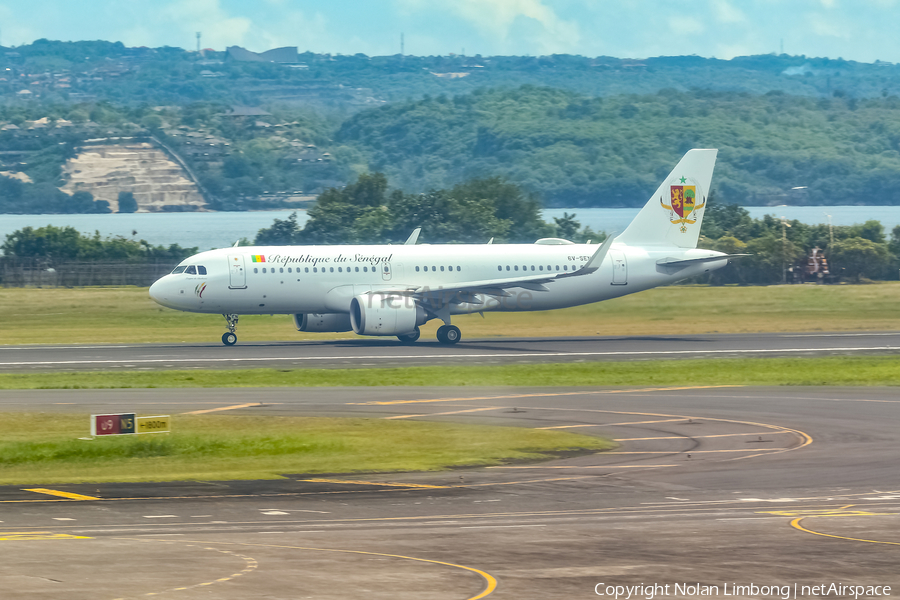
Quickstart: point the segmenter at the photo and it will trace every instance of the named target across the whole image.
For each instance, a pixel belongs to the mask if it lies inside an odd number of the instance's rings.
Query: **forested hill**
[[[389,105],[357,113],[343,124],[336,135],[338,143],[359,148],[368,158],[368,169],[386,172],[392,185],[411,191],[447,187],[473,177],[501,175],[540,196],[548,206],[637,206],[645,201],[686,150],[697,147],[720,148],[714,183],[714,191],[724,202],[748,204],[900,204],[900,99],[893,96],[860,100],[840,95],[818,99],[786,95],[780,92],[757,95],[728,92],[662,90],[655,94],[589,97],[562,90],[525,86],[516,89],[481,91],[450,98],[445,96]]]
[[[199,53],[176,48],[127,47],[118,42],[93,41],[65,42],[42,39],[19,47],[0,47],[0,99],[64,103],[89,99],[131,105],[184,105],[201,100],[255,106],[272,102],[291,103],[352,110],[376,103],[421,98],[423,94],[465,94],[480,88],[529,84],[564,89],[593,96],[606,96],[627,93],[653,93],[664,88],[750,92],[759,94],[778,89],[792,95],[819,97],[843,92],[862,99],[900,93],[900,65],[878,62],[870,64],[831,58],[768,54],[723,60],[693,56],[651,57],[643,59],[565,55],[531,56],[419,56],[401,55],[379,56],[327,54],[300,52],[295,61],[283,63],[247,61],[246,54],[209,50]]]

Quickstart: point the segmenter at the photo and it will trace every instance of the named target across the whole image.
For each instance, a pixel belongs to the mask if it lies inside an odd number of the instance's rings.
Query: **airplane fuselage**
[[[460,329],[451,323],[451,315],[491,311],[541,311],[588,304],[668,284],[725,266],[732,255],[696,248],[717,150],[696,148],[685,155],[624,232],[596,246],[547,237],[532,244],[477,244],[415,245],[420,229],[415,230],[405,244],[396,246],[298,246],[231,248],[204,252],[186,259],[170,274],[155,282],[149,295],[160,304],[185,311],[224,314],[229,330],[221,339],[227,346],[236,343],[235,329],[239,314],[292,314],[298,330],[316,332],[353,331],[360,335],[397,336],[404,344],[418,340],[421,325],[435,318],[444,322],[437,332],[439,342],[453,345],[461,339]]]
[[[160,279],[151,289],[151,296],[162,305],[189,312],[255,314],[349,313],[351,299],[365,293],[403,289],[452,290],[456,282],[485,281],[573,273],[585,265],[597,247],[583,244],[548,245],[532,244],[500,245],[447,245],[385,246],[305,246],[229,248],[203,252],[181,263],[191,272],[172,273]],[[451,315],[485,311],[525,311],[557,309],[596,302],[672,283],[725,265],[727,259],[688,266],[673,272],[657,262],[715,256],[721,254],[710,250],[637,247],[613,244],[599,268],[591,274],[554,280],[540,285],[507,288],[505,296],[475,294],[452,305]],[[198,273],[200,266],[207,274]]]

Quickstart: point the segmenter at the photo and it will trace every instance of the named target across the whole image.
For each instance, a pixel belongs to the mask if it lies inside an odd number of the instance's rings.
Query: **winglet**
[[[591,272],[595,271],[601,265],[611,246],[614,242],[616,238],[615,231],[607,236],[607,238],[594,253],[589,261],[582,269],[591,269]]]
[[[421,227],[417,227],[419,228],[414,229],[408,238],[404,243],[404,245],[416,245],[419,235],[421,231]]]
[[[586,264],[580,269],[574,272],[557,276],[557,278],[585,275],[596,272],[604,260],[611,246],[616,240],[615,232],[612,232],[593,254]]]

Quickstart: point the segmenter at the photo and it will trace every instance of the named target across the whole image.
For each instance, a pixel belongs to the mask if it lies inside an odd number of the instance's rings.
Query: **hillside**
[[[688,56],[636,58],[593,57],[565,55],[533,56],[400,56],[337,55],[299,52],[292,48],[274,58],[281,62],[257,61],[252,54],[239,48],[200,54],[178,48],[131,48],[116,42],[62,42],[42,39],[16,48],[0,48],[0,97],[9,100],[55,104],[90,101],[103,101],[125,105],[184,105],[201,101],[258,106],[262,104],[304,105],[350,112],[385,103],[420,98],[426,94],[468,94],[480,88],[525,85],[547,86],[593,96],[654,93],[660,89],[732,91],[762,94],[775,89],[799,96],[821,97],[840,92],[863,98],[900,94],[900,66],[881,62],[870,64],[835,59],[782,55],[747,56],[726,60]]]
[[[501,175],[540,196],[548,206],[634,206],[642,204],[685,151],[695,146],[720,148],[714,187],[721,201],[744,204],[900,204],[900,100],[894,97],[860,100],[844,97],[812,99],[773,92],[760,96],[727,92],[663,90],[655,94],[593,98],[566,91],[525,86],[518,89],[481,91],[466,96],[430,98],[363,111],[346,120],[336,135],[337,142],[358,148],[368,159],[369,169],[386,172],[392,184],[412,192],[443,187],[474,177]]]
[[[239,48],[201,54],[176,48],[128,48],[119,43],[39,41],[0,52],[0,172],[16,179],[0,178],[0,212],[103,212],[115,207],[117,190],[171,196],[154,202],[183,204],[223,211],[298,205],[330,187],[345,185],[363,171],[385,171],[392,186],[415,192],[450,187],[471,178],[501,176],[519,184],[548,206],[633,206],[641,203],[687,148],[702,146],[721,148],[715,183],[720,200],[745,204],[900,204],[900,128],[898,124],[900,65],[781,55],[748,56],[725,61],[692,56],[631,59],[571,56],[342,56],[278,49],[276,63]],[[76,158],[91,144],[116,142],[116,137],[154,145],[186,168],[159,178],[139,172],[138,164],[82,176]],[[183,185],[182,177],[196,181],[203,200]],[[105,186],[103,172],[113,172],[118,180]],[[81,190],[74,198],[58,191]]]

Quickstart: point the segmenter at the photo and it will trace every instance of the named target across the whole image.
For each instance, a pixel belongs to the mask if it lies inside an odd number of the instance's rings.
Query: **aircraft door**
[[[626,258],[623,252],[611,249],[609,253],[612,260],[613,268],[613,272],[612,285],[627,285],[627,265]]]
[[[381,267],[382,271],[382,277],[384,281],[390,281],[392,277],[391,263],[387,262],[384,262]]]
[[[229,287],[233,289],[239,289],[246,288],[246,274],[244,266],[244,256],[240,254],[233,254],[228,255],[229,269]]]

